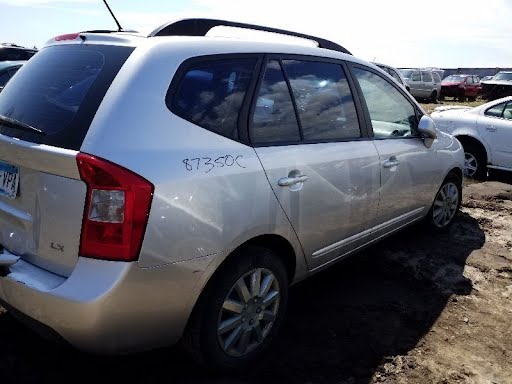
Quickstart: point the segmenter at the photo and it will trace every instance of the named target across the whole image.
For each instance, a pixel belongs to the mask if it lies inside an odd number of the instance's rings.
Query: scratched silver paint
[[[364,140],[352,142],[260,148],[256,150],[200,128],[172,114],[165,106],[165,96],[176,69],[185,59],[195,56],[224,53],[286,53],[328,57],[370,65],[353,57],[336,52],[303,46],[209,38],[161,37],[148,39],[131,35],[96,34],[87,36],[88,43],[137,46],[115,79],[100,105],[80,151],[102,157],[136,172],[154,184],[155,190],[145,236],[138,262],[126,263],[95,260],[79,257],[78,248],[86,187],[79,179],[74,152],[0,137],[0,159],[19,165],[22,176],[19,198],[14,201],[0,196],[0,242],[22,258],[10,268],[10,274],[0,278],[0,299],[55,330],[75,346],[94,352],[115,352],[136,350],[175,343],[181,336],[190,314],[206,283],[232,250],[260,235],[278,235],[290,244],[296,256],[295,283],[332,262],[425,215],[445,175],[453,168],[463,168],[463,156],[460,144],[450,136],[440,133],[429,149],[421,138],[383,141]],[[298,173],[308,176],[308,180],[292,187],[280,187],[277,180]],[[382,165],[391,155],[402,161],[398,167],[383,170]]]

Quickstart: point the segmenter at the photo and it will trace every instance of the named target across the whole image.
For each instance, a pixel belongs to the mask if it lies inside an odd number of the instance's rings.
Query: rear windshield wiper
[[[0,124],[2,124],[11,127],[21,129],[27,131],[34,132],[41,135],[46,136],[45,132],[42,131],[30,125],[24,123],[12,118],[6,116],[0,115]]]

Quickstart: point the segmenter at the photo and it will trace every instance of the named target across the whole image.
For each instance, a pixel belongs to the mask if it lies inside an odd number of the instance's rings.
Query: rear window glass
[[[174,94],[170,94],[168,105],[173,113],[197,125],[231,139],[238,140],[238,118],[248,85],[251,79],[257,59],[253,58],[241,58],[239,59],[222,59],[210,60],[191,65],[181,79]]]
[[[117,73],[133,50],[131,47],[96,45],[63,45],[44,48],[20,69],[18,73],[6,86],[0,95],[0,115],[40,130],[43,134],[6,125],[0,120],[0,133],[17,137],[21,139],[70,149],[79,150],[91,122],[105,94]]]

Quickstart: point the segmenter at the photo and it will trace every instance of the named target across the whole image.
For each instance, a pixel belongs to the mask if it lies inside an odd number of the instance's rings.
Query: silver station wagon
[[[264,27],[209,19],[187,19],[162,26],[148,36],[125,32],[87,32],[57,36],[20,69],[0,95],[0,302],[9,312],[45,334],[55,336],[83,350],[98,353],[124,353],[182,342],[193,357],[209,366],[224,369],[242,367],[262,354],[277,334],[285,314],[289,286],[405,226],[422,220],[436,231],[449,228],[460,206],[464,156],[460,143],[450,135],[438,131],[410,94],[378,67],[356,58],[341,46],[321,38]],[[209,30],[218,25],[277,32],[315,41],[318,46],[205,36]]]

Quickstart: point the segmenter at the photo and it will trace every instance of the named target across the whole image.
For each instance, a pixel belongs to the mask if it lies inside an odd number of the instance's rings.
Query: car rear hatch
[[[133,50],[133,47],[101,44],[72,44],[53,45],[42,49],[17,73],[0,94],[0,247],[42,268],[63,276],[69,276],[78,259],[82,223],[87,186],[80,178],[76,157],[95,114],[104,96],[118,72]]]

